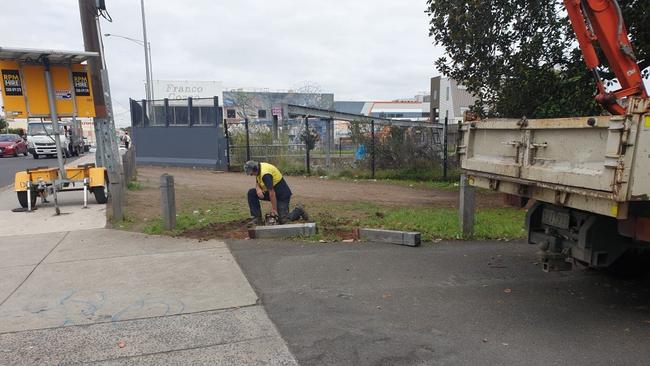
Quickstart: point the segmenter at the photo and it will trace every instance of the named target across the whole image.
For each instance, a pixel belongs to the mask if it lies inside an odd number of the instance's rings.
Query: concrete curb
[[[382,242],[402,245],[416,247],[421,244],[421,234],[418,232],[410,232],[390,230],[360,228],[359,231],[359,237],[364,240]]]
[[[302,223],[300,224],[291,224],[267,226],[257,226],[254,228],[249,230],[249,237],[252,239],[277,238],[301,236],[309,236],[317,233],[316,223]]]

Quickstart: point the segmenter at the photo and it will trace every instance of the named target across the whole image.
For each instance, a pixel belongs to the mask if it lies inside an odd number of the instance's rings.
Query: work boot
[[[304,208],[305,207],[301,204],[298,204],[295,209],[296,213],[300,215],[298,216],[303,220],[307,222],[309,221],[309,216]]]

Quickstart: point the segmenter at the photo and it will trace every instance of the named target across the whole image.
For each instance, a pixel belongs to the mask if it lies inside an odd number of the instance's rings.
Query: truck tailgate
[[[468,174],[483,177],[482,185],[492,189],[548,201],[557,204],[564,204],[570,200],[561,196],[563,202],[558,202],[558,193],[584,196],[576,208],[590,210],[593,202],[588,205],[584,197],[594,197],[612,202],[623,202],[633,200],[647,200],[650,193],[650,116],[634,114],[629,116],[607,116],[528,120],[524,119],[490,119],[463,123],[460,128],[460,138],[458,149],[462,169]],[[509,189],[499,189],[501,182],[510,182]],[[619,215],[617,205],[610,212],[611,217]]]

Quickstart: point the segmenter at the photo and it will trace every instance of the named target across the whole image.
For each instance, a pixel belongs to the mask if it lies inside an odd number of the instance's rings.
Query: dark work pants
[[[289,213],[290,196],[282,199],[276,196],[277,200],[277,206],[280,223],[285,223],[289,221],[297,221],[300,217],[300,213],[295,210]],[[256,189],[253,188],[248,191],[248,202],[250,210],[251,217],[261,217],[261,212],[260,199],[257,195]],[[264,192],[264,198],[261,199],[265,201],[270,201],[270,197],[268,192]]]

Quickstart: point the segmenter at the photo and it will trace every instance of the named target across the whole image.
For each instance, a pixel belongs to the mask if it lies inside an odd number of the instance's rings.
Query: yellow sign
[[[2,76],[2,96],[5,115],[9,117],[24,118],[26,109],[25,99],[23,85],[20,75],[20,70],[17,62],[13,61],[6,61],[0,60],[0,73]]]
[[[650,116],[645,116],[644,121],[644,127],[646,128],[650,128]]]
[[[50,117],[47,86],[45,80],[45,70],[43,65],[21,65],[14,61],[6,61],[0,60],[0,72],[3,78],[2,93],[4,108],[6,115],[16,118],[41,117]],[[90,78],[85,65],[75,64],[70,67],[65,65],[52,65],[50,70],[57,113],[60,117],[94,117],[95,113]]]
[[[93,101],[91,82],[90,76],[86,69],[86,65],[74,64],[72,67],[72,78],[77,110],[77,116],[82,117],[95,117],[94,99]]]

